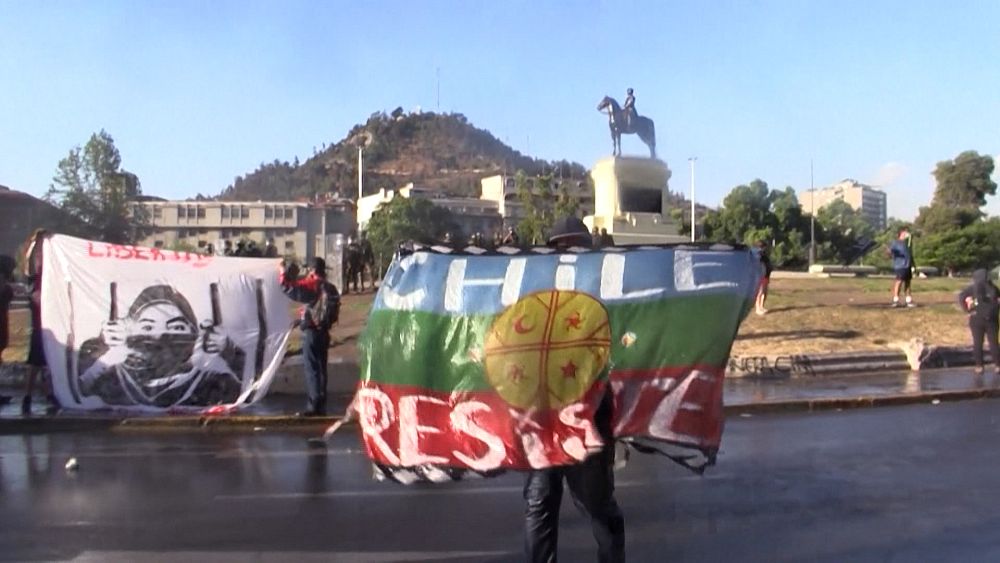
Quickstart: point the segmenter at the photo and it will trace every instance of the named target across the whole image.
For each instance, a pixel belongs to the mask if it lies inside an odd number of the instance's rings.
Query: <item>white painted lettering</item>
[[[490,411],[489,406],[484,403],[476,401],[467,401],[456,405],[450,415],[452,427],[457,431],[483,442],[488,448],[487,453],[479,458],[474,458],[459,451],[454,451],[453,455],[460,461],[474,470],[485,471],[498,468],[506,457],[506,450],[502,440],[476,424],[472,417],[476,412]]]
[[[481,286],[495,286],[501,288],[500,300],[502,305],[507,306],[516,302],[520,295],[520,290],[525,268],[526,258],[515,258],[508,262],[504,278],[492,278],[466,279],[466,273],[467,259],[454,259],[449,265],[444,291],[444,309],[449,312],[459,312],[463,311],[464,298],[463,294],[466,287]]]
[[[438,434],[443,432],[436,427],[420,425],[417,411],[419,403],[424,402],[447,407],[448,402],[431,397],[416,395],[402,397],[399,402],[399,441],[400,459],[403,466],[415,466],[429,464],[444,464],[448,462],[447,457],[429,455],[420,451],[419,441],[421,434]]]
[[[674,253],[674,282],[677,290],[683,292],[697,291],[718,288],[736,287],[737,283],[725,281],[702,283],[696,283],[695,269],[707,270],[727,267],[723,263],[709,259],[717,259],[719,253],[699,251],[691,251],[676,249]]]
[[[413,291],[403,294],[398,293],[388,284],[383,284],[380,290],[380,294],[386,307],[395,310],[413,310],[418,307],[426,295],[425,288],[419,288]],[[429,256],[425,253],[418,252],[407,256],[400,260],[398,266],[403,273],[410,267],[416,264],[424,264]],[[399,279],[400,275],[395,278]]]
[[[399,459],[381,435],[394,421],[395,417],[393,405],[388,395],[377,389],[367,388],[361,388],[358,392],[358,408],[359,420],[363,433],[375,446],[390,465],[399,465]]]
[[[626,255],[622,254],[613,254],[607,253],[602,260],[600,295],[602,300],[612,300],[642,298],[660,294],[665,291],[665,288],[651,288],[633,291],[628,293],[624,293],[624,282]]]

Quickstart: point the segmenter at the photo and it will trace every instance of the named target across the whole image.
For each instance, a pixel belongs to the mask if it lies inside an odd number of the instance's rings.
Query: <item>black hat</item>
[[[589,247],[591,244],[591,236],[586,226],[580,218],[573,216],[569,216],[556,220],[551,228],[549,237],[547,242],[549,246],[582,246]]]
[[[327,270],[326,262],[323,258],[319,257],[315,257],[313,264],[313,269],[318,272],[323,273]]]

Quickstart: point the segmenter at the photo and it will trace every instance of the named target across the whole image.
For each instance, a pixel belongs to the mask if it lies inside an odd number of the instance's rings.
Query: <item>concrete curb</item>
[[[1000,388],[928,392],[916,394],[907,394],[849,397],[806,399],[775,401],[766,401],[754,403],[726,405],[724,409],[727,416],[747,414],[766,414],[786,412],[806,412],[853,409],[931,403],[935,401],[944,402],[991,398],[1000,398]]]
[[[843,375],[884,371],[910,371],[911,367],[906,355],[902,350],[875,350],[868,351],[828,354],[796,354],[769,356],[749,356],[731,357],[727,365],[726,378],[736,378],[787,379],[785,378]],[[921,369],[929,369],[973,366],[972,347],[930,346],[927,355],[920,360]]]
[[[183,431],[194,432],[231,430],[235,431],[286,430],[320,430],[336,422],[341,417],[300,417],[292,415],[285,415],[241,416],[161,416],[139,417],[117,416],[100,417],[92,416],[35,416],[22,418],[0,419],[0,435],[9,434],[96,431]]]

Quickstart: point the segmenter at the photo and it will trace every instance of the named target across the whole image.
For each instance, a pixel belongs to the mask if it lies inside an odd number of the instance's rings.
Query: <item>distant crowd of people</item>
[[[232,257],[271,258],[275,258],[279,257],[278,251],[272,240],[268,238],[263,247],[258,246],[256,242],[252,240],[247,241],[241,240],[234,245],[231,240],[226,240],[223,244],[222,255]],[[208,244],[205,248],[205,255],[216,255],[216,250],[213,244]]]
[[[491,236],[487,236],[480,232],[473,233],[464,244],[490,250],[504,246],[519,247],[522,243],[521,238],[513,226],[508,226],[503,232],[497,231]],[[590,246],[595,249],[605,247],[616,246],[613,236],[604,228],[599,229],[595,226],[590,233]],[[447,246],[453,246],[462,243],[450,232],[446,232],[440,242]]]

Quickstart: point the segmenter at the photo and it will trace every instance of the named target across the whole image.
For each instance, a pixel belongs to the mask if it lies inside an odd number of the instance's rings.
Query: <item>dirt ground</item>
[[[843,352],[889,349],[895,343],[917,338],[934,345],[968,345],[970,339],[965,316],[956,307],[956,294],[968,281],[943,278],[913,280],[913,295],[918,307],[895,309],[889,307],[892,280],[887,278],[777,278],[772,280],[768,306],[770,312],[762,317],[751,313],[742,324],[733,348],[733,356],[770,356],[792,354]],[[342,303],[341,322],[332,330],[332,354],[350,361],[357,359],[356,340],[364,326],[374,293],[344,295]],[[11,345],[3,356],[3,361],[14,362],[25,360],[29,328],[27,310],[11,311]],[[299,349],[299,332],[294,331],[290,343],[290,350]]]
[[[944,278],[918,279],[913,282],[913,296],[917,308],[890,308],[892,279],[886,278],[812,278],[784,279],[772,279],[767,306],[769,313],[763,316],[752,314],[742,324],[733,349],[733,356],[768,356],[790,354],[846,352],[890,349],[894,343],[919,338],[932,345],[969,345],[970,339],[965,316],[957,307],[957,293],[969,282]]]

